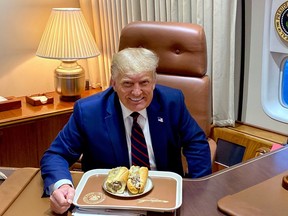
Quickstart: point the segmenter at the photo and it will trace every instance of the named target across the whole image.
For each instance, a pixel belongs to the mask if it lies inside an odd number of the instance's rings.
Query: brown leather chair
[[[206,75],[207,67],[207,59],[206,40],[204,31],[202,27],[198,25],[189,23],[161,22],[149,22],[140,21],[130,23],[122,29],[119,44],[119,50],[129,47],[142,47],[155,51],[159,57],[159,65],[157,69],[157,83],[180,89],[184,93],[186,105],[192,115],[206,134],[210,145],[212,162],[214,159],[216,148],[216,143],[209,137],[212,123],[211,106],[211,85],[209,77]],[[184,165],[184,169],[188,168]]]

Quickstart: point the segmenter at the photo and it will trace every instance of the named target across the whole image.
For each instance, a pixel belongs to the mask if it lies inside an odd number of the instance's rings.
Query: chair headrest
[[[120,39],[119,50],[130,47],[142,47],[155,51],[159,57],[159,65],[157,69],[157,74],[167,74],[184,76],[201,77],[205,75],[207,70],[207,60],[206,39],[204,31],[200,25],[188,23],[165,22],[143,21],[139,21],[137,22],[133,22],[127,25],[122,29]]]

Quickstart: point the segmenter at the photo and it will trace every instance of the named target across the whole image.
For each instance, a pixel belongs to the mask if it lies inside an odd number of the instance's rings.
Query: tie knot
[[[133,121],[137,120],[137,119],[140,114],[137,112],[133,112],[133,113],[129,115],[132,117],[133,117]]]

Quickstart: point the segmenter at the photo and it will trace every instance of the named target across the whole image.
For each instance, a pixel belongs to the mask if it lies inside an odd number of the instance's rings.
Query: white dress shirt
[[[150,169],[152,170],[156,170],[156,167],[154,153],[152,145],[149,127],[149,123],[147,115],[147,110],[145,109],[138,112],[140,114],[137,120],[137,121],[141,128],[142,128],[146,143],[149,157]],[[133,117],[130,116],[131,112],[132,114],[133,112],[125,107],[120,100],[121,107],[122,109],[123,119],[125,126],[126,137],[128,148],[130,166],[132,165],[131,146],[131,132],[133,121]]]
[[[138,112],[140,114],[137,120],[137,121],[141,128],[142,128],[146,143],[149,157],[150,169],[152,170],[156,170],[155,158],[154,153],[152,146],[151,138],[150,134],[149,125],[147,114],[147,110],[145,109]],[[132,112],[123,105],[121,101],[120,102],[122,110],[123,118],[123,119],[125,126],[126,137],[128,148],[130,166],[132,165],[131,146],[131,133],[133,121],[133,117],[129,116]],[[71,181],[67,179],[63,179],[58,181],[54,184],[50,186],[46,192],[47,194],[51,195],[53,192],[55,190],[64,184],[68,184],[72,186],[73,188],[73,185]]]

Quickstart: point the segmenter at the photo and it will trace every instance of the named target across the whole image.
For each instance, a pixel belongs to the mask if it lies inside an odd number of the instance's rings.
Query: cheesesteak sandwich
[[[145,188],[147,182],[148,174],[148,169],[147,167],[131,166],[129,172],[128,180],[127,183],[127,187],[130,193],[135,194],[139,194],[143,192]]]
[[[112,193],[116,193],[120,194],[123,193],[126,188],[129,172],[128,168],[124,167],[117,167],[112,169],[111,169],[108,174],[105,184],[107,190]]]

